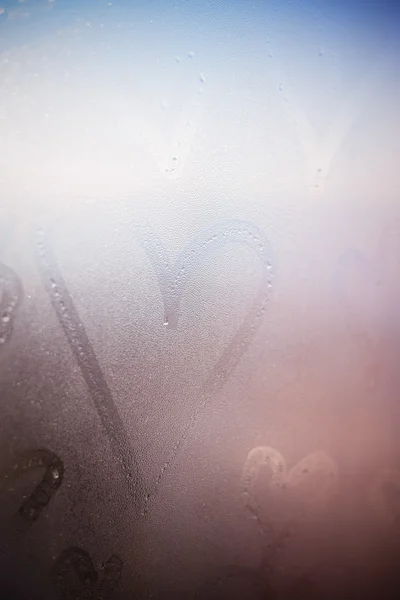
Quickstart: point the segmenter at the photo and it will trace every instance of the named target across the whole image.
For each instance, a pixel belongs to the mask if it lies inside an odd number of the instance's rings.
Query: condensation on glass
[[[217,599],[387,597],[400,588],[398,572],[400,499],[399,411],[400,287],[399,123],[399,14],[396,1],[229,2],[153,1],[2,0],[0,10],[0,597],[57,599],[194,598]]]

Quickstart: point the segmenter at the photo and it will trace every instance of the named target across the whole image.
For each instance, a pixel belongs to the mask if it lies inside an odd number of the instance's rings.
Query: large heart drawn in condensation
[[[262,274],[260,285],[255,298],[244,319],[204,383],[202,398],[162,467],[152,487],[146,491],[135,452],[131,449],[127,433],[92,346],[52,252],[48,237],[40,230],[38,240],[39,265],[54,308],[85,381],[114,455],[121,467],[130,492],[142,514],[161,481],[167,469],[171,465],[200,412],[231,375],[262,321],[272,286],[272,252],[269,242],[259,228],[247,222],[236,220],[229,220],[203,231],[184,248],[173,265],[169,261],[166,251],[159,240],[148,230],[142,230],[142,242],[155,269],[164,303],[165,315],[160,321],[160,327],[166,323],[171,327],[178,326],[181,299],[188,279],[195,274],[197,265],[210,251],[230,242],[249,245],[256,253],[261,262]]]

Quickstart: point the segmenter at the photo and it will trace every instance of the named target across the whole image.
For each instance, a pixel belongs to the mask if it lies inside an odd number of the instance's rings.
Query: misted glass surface
[[[400,13],[396,0],[302,1],[124,1],[22,0],[0,2],[0,597],[9,600],[121,600],[139,598],[262,600],[400,597],[400,456],[399,452],[400,336],[400,107],[399,50]]]

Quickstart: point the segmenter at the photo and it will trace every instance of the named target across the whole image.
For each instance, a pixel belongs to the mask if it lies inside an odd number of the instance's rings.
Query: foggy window
[[[399,11],[395,0],[257,1],[0,0],[0,598],[40,600],[163,598],[189,599],[396,598],[399,592],[400,455],[398,442],[400,385],[400,154]]]

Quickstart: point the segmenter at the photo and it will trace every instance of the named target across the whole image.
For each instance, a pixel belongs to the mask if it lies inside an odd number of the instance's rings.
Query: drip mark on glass
[[[45,237],[43,231],[39,231],[37,246],[38,244],[39,263],[45,285],[60,324],[65,334],[73,354],[77,362],[92,399],[104,431],[108,438],[113,453],[121,469],[131,495],[135,499],[135,503],[138,509],[144,500],[142,478],[136,458],[130,449],[129,439],[110,390],[75,305],[59,270],[58,266]]]

